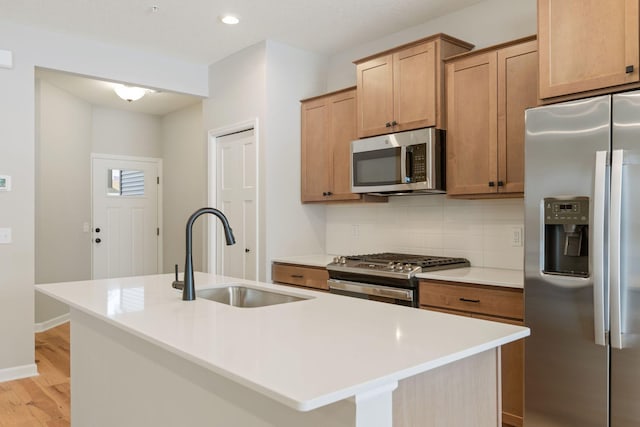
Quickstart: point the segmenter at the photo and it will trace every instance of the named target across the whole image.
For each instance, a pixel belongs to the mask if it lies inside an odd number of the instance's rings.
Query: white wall
[[[162,232],[164,233],[163,272],[173,272],[175,263],[179,265],[180,272],[184,269],[185,255],[185,227],[188,217],[199,208],[207,205],[207,172],[202,162],[207,157],[206,136],[203,130],[202,103],[198,103],[163,116],[161,123],[161,134],[163,165],[163,202],[164,206]],[[195,227],[193,239],[193,255],[194,269],[201,271],[203,267],[203,240],[202,224],[198,223]]]
[[[263,148],[266,154],[265,162],[266,176],[266,253],[267,259],[294,254],[316,254],[325,252],[325,206],[321,204],[302,204],[300,200],[301,185],[300,170],[301,166],[300,137],[301,133],[300,120],[300,100],[322,93],[320,89],[326,86],[326,57],[298,49],[270,40],[267,44],[267,83],[266,138]],[[266,262],[267,280],[271,279],[270,265]]]
[[[89,279],[91,275],[90,234],[83,231],[83,223],[90,223],[91,208],[89,202],[89,158],[91,147],[90,140],[92,120],[92,110],[91,105],[44,81],[37,81],[36,89],[37,105],[36,182],[36,229],[35,234],[36,248],[35,283],[43,283]],[[67,306],[37,292],[35,298],[35,322],[40,323],[60,316],[68,312]]]
[[[93,153],[159,158],[162,154],[161,133],[161,117],[154,115],[131,112],[116,109],[93,106],[93,121],[91,139]]]
[[[519,231],[522,236],[523,220],[523,199],[487,200],[461,200],[448,198],[443,195],[424,195],[420,196],[392,196],[387,204],[333,206],[327,210],[327,254],[359,254],[385,251],[468,258],[473,266],[514,269],[523,269],[524,247],[512,245],[513,230]]]
[[[211,65],[209,74],[210,98],[203,101],[203,123],[205,132],[249,122],[257,121],[258,127],[256,134],[259,149],[258,156],[259,166],[264,164],[264,149],[263,142],[265,138],[264,126],[266,103],[266,79],[265,72],[266,50],[266,41],[245,49]],[[264,229],[265,225],[264,186],[260,190],[258,196],[258,211],[261,232],[259,236],[259,266],[263,265],[265,261],[265,250]],[[259,181],[260,185],[264,184],[266,175],[263,167],[259,172]],[[200,164],[193,167],[202,167],[205,172],[208,166],[206,157]],[[264,278],[264,271],[260,271],[260,279]]]
[[[353,61],[394,47],[406,43],[438,33],[445,33],[474,44],[478,49],[518,38],[536,34],[536,0],[487,0],[464,9],[384,37],[345,51],[331,57],[327,90],[330,91],[354,85],[356,81],[356,73]]]
[[[326,85],[326,57],[274,42],[267,41],[248,48],[212,65],[210,69],[211,98],[204,101],[204,125],[206,130],[214,130],[257,119],[259,124],[257,134],[260,189],[258,199],[259,206],[260,230],[259,260],[260,280],[271,280],[270,261],[272,257],[294,253],[315,253],[324,252],[324,206],[303,206],[300,202],[300,99],[321,93]]]
[[[0,129],[0,174],[12,175],[14,191],[0,194],[0,227],[12,228],[13,243],[0,246],[0,341],[4,343],[0,352],[0,381],[31,374],[35,371],[33,330],[34,326],[35,236],[35,98],[34,67],[38,66],[202,96],[208,96],[207,67],[149,53],[94,42],[34,29],[3,21],[0,27],[0,48],[13,52],[13,69],[0,69],[0,115],[2,122]]]

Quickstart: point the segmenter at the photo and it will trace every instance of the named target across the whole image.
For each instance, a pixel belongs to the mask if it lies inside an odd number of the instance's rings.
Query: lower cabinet
[[[421,308],[453,314],[519,325],[524,325],[523,318],[523,293],[521,289],[428,280],[420,280],[419,299]],[[502,418],[503,426],[521,427],[523,423],[524,403],[524,340],[520,340],[501,347],[502,400]]]
[[[292,264],[278,263],[274,262],[272,265],[272,282],[278,284],[289,285],[310,288],[317,290],[321,290],[328,291],[328,286],[327,282],[329,278],[326,268],[320,267],[305,266]]]

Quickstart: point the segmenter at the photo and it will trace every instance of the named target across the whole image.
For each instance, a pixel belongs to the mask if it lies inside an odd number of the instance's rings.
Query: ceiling
[[[124,1],[82,0],[49,1],[35,0],[0,0],[0,19],[51,31],[111,44],[146,50],[188,61],[208,65],[244,48],[268,39],[322,54],[331,55],[419,24],[480,2],[481,0],[133,0]],[[72,89],[75,81],[66,76],[45,72],[47,80],[55,79],[55,84],[66,90],[95,97],[89,102],[97,102],[99,94],[104,91],[101,103],[105,102],[107,90],[103,83],[84,78],[76,82],[85,89]],[[154,100],[165,100],[173,94],[156,93],[145,96],[142,100],[130,103],[126,109],[137,110]],[[218,18],[224,13],[231,13],[242,19],[238,25],[230,26],[221,23]],[[155,111],[150,114],[162,114],[162,107]]]
[[[57,71],[41,68],[36,68],[36,79],[43,80],[69,93],[94,105],[123,110],[133,112],[163,116],[169,113],[201,101],[200,97],[169,92],[149,92],[140,100],[129,102],[118,97],[114,91],[115,83],[95,79],[64,72]]]

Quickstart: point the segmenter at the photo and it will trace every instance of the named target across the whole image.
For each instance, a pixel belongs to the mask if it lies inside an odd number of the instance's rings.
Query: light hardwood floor
[[[0,427],[70,427],[70,331],[68,322],[57,327],[35,335],[35,355],[39,376],[25,379],[0,383]]]

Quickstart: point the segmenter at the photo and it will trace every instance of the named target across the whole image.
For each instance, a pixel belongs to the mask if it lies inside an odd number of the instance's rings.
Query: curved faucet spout
[[[186,225],[186,250],[184,274],[183,296],[182,299],[186,301],[195,300],[195,292],[193,266],[192,255],[192,230],[195,220],[203,214],[211,214],[217,217],[221,222],[223,226],[227,245],[231,245],[235,244],[235,238],[228,221],[224,214],[220,211],[214,208],[205,207],[207,208],[202,208],[193,213],[189,218]]]

